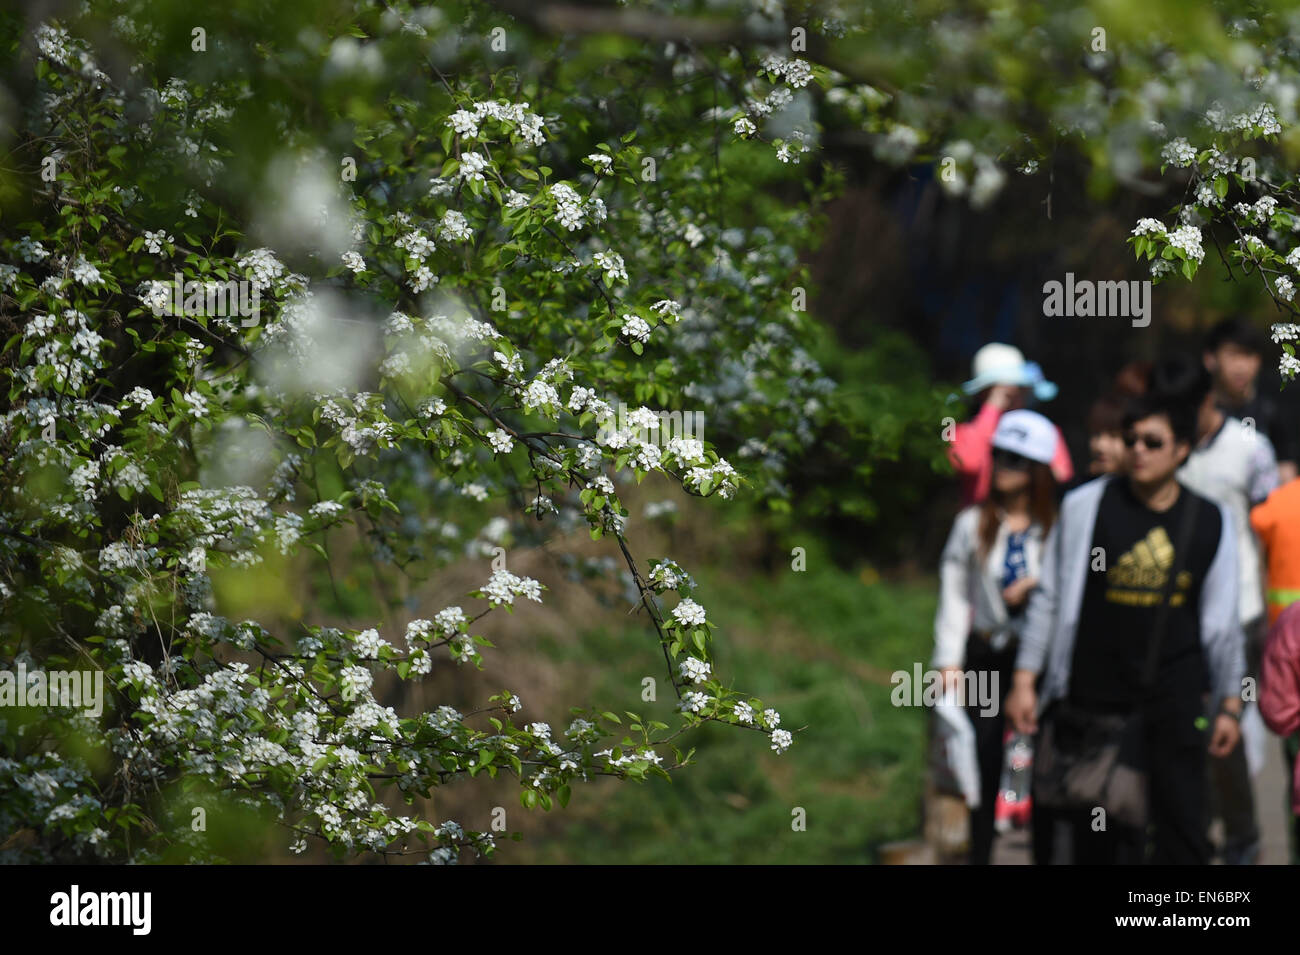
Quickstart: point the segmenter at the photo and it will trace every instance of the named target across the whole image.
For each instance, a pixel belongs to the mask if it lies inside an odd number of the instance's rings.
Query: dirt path
[[[1287,832],[1291,825],[1289,808],[1287,804],[1289,767],[1286,766],[1282,739],[1269,731],[1267,741],[1264,765],[1254,780],[1254,792],[1258,824],[1261,832],[1261,845],[1260,864],[1275,865],[1289,865],[1290,852]]]

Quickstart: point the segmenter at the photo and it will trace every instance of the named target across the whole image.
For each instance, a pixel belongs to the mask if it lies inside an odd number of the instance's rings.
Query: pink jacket
[[[956,425],[953,441],[949,449],[949,459],[962,478],[962,507],[981,502],[989,495],[992,473],[992,442],[1002,411],[987,401],[970,422]],[[1058,428],[1058,443],[1051,467],[1056,480],[1063,485],[1073,478],[1073,470],[1067,446]]]
[[[1285,608],[1269,630],[1262,660],[1259,693],[1259,706],[1260,714],[1268,727],[1279,736],[1288,736],[1300,730],[1300,601]],[[1292,794],[1292,811],[1300,815],[1300,761],[1296,762]]]

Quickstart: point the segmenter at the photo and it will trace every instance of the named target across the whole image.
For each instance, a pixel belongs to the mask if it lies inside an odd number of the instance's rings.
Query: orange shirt
[[[1267,556],[1269,623],[1273,623],[1285,607],[1300,600],[1300,477],[1274,490],[1266,500],[1251,510],[1250,518],[1252,527],[1259,537]]]

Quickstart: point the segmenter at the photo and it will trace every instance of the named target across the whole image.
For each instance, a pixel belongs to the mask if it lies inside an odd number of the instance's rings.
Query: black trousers
[[[1145,746],[1149,784],[1148,825],[1144,831],[1107,821],[1101,829],[1091,809],[1078,812],[1047,810],[1034,801],[1033,850],[1035,864],[1116,865],[1156,864],[1207,865],[1212,855],[1207,833],[1209,806],[1207,732],[1195,726],[1198,718],[1204,716],[1204,701],[1200,693],[1184,693],[1153,699],[1147,707]]]
[[[1014,639],[1001,651],[995,651],[987,640],[973,634],[967,639],[965,671],[989,672],[989,686],[996,690],[992,714],[982,715],[979,700],[967,700],[966,711],[973,725],[980,776],[980,806],[970,813],[970,865],[989,865],[995,832],[994,808],[1003,765],[1005,721],[1003,702],[1010,690],[1018,644]]]

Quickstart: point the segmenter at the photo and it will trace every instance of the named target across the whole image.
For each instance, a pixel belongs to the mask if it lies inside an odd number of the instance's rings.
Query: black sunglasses
[[[1140,440],[1144,447],[1148,450],[1154,451],[1162,449],[1166,443],[1163,438],[1151,435],[1137,435],[1133,433],[1127,433],[1123,435],[1123,442],[1127,448],[1134,448]]]
[[[1016,453],[1002,449],[994,448],[992,457],[995,467],[1012,470],[1023,470],[1028,469],[1031,463],[1030,459]]]

